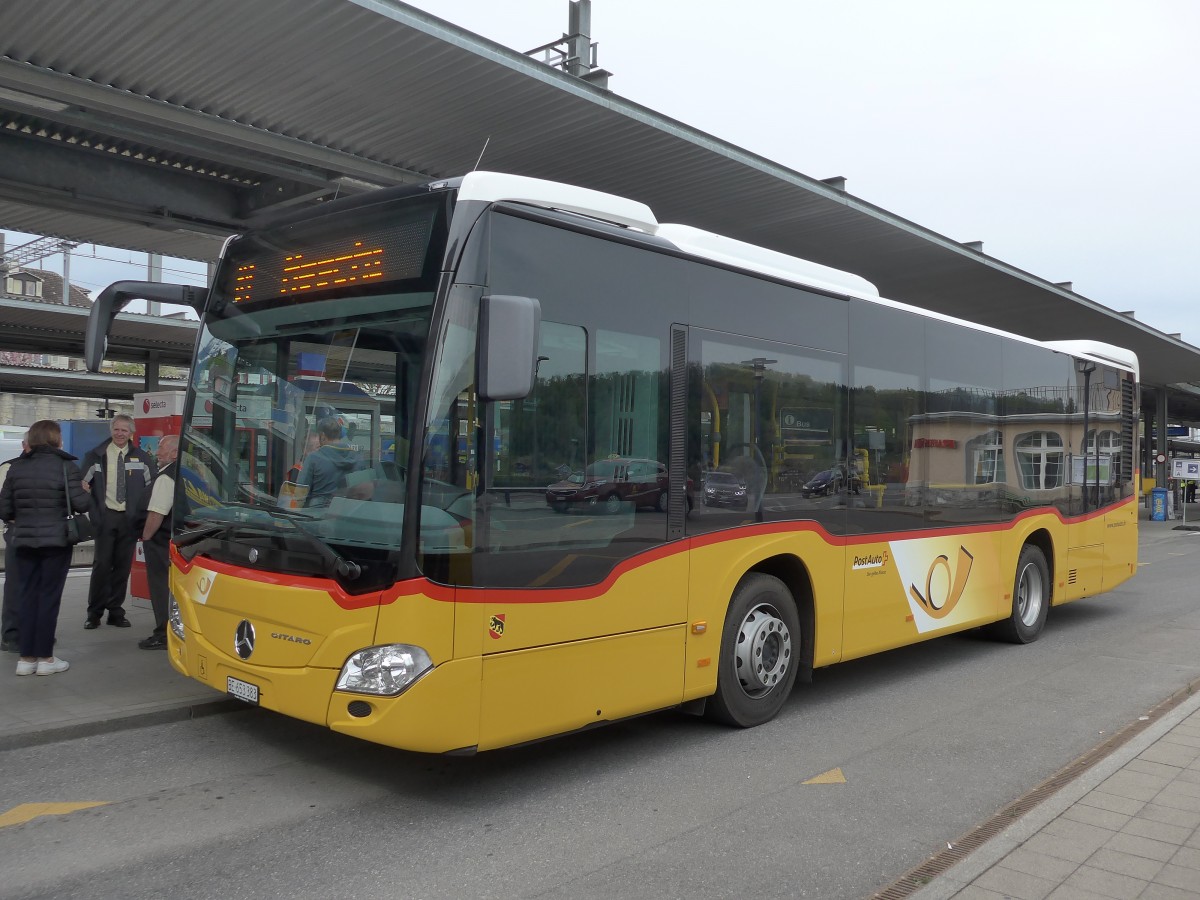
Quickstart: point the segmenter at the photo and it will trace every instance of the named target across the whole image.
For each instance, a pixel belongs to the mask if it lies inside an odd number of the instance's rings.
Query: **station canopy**
[[[1200,351],[1179,339],[855,197],[838,181],[819,181],[640,106],[598,85],[393,0],[208,0],[192,3],[146,3],[141,0],[6,0],[0,7],[0,227],[191,259],[214,260],[227,236],[276,212],[378,187],[460,175],[474,169],[486,144],[482,168],[568,182],[648,203],[660,221],[688,224],[861,275],[888,297],[1042,340],[1086,338],[1128,347],[1141,359],[1143,386],[1170,387],[1174,409],[1199,394]]]

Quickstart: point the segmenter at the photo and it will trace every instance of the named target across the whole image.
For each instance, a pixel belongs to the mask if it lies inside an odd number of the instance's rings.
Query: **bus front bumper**
[[[369,741],[411,751],[437,753],[474,751],[479,739],[479,718],[482,659],[448,660],[432,668],[397,696],[382,696],[335,690],[339,670],[316,667],[281,668],[250,665],[215,647],[199,633],[190,630],[186,642],[169,632],[168,657],[176,671],[241,701]]]

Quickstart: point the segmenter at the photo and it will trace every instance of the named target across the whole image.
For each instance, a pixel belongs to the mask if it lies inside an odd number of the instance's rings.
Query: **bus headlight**
[[[355,653],[343,665],[336,684],[336,690],[387,696],[397,695],[406,689],[433,667],[430,657],[422,648],[412,645],[397,644],[366,648]]]
[[[186,636],[183,622],[178,604],[172,592],[168,599],[168,619],[171,630],[181,641],[186,640]]]

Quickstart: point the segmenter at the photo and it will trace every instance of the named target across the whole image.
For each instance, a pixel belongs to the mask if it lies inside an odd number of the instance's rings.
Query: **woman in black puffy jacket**
[[[16,675],[47,675],[66,671],[70,664],[52,654],[63,589],[70,565],[72,548],[67,539],[66,519],[70,511],[83,512],[89,508],[88,496],[81,483],[81,474],[74,457],[61,449],[62,438],[59,424],[52,420],[42,420],[31,426],[28,435],[29,450],[11,463],[0,493],[0,519],[13,523],[6,536],[15,546],[15,570],[5,575],[16,578],[19,592],[19,630],[20,655]]]

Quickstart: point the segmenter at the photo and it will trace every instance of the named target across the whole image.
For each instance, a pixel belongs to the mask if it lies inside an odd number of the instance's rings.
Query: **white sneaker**
[[[53,656],[50,661],[39,660],[36,665],[36,674],[40,676],[45,675],[49,675],[63,672],[69,669],[69,663],[65,660]]]
[[[18,660],[16,667],[16,675],[20,676],[31,675],[35,673],[38,665],[36,661],[32,661]]]

